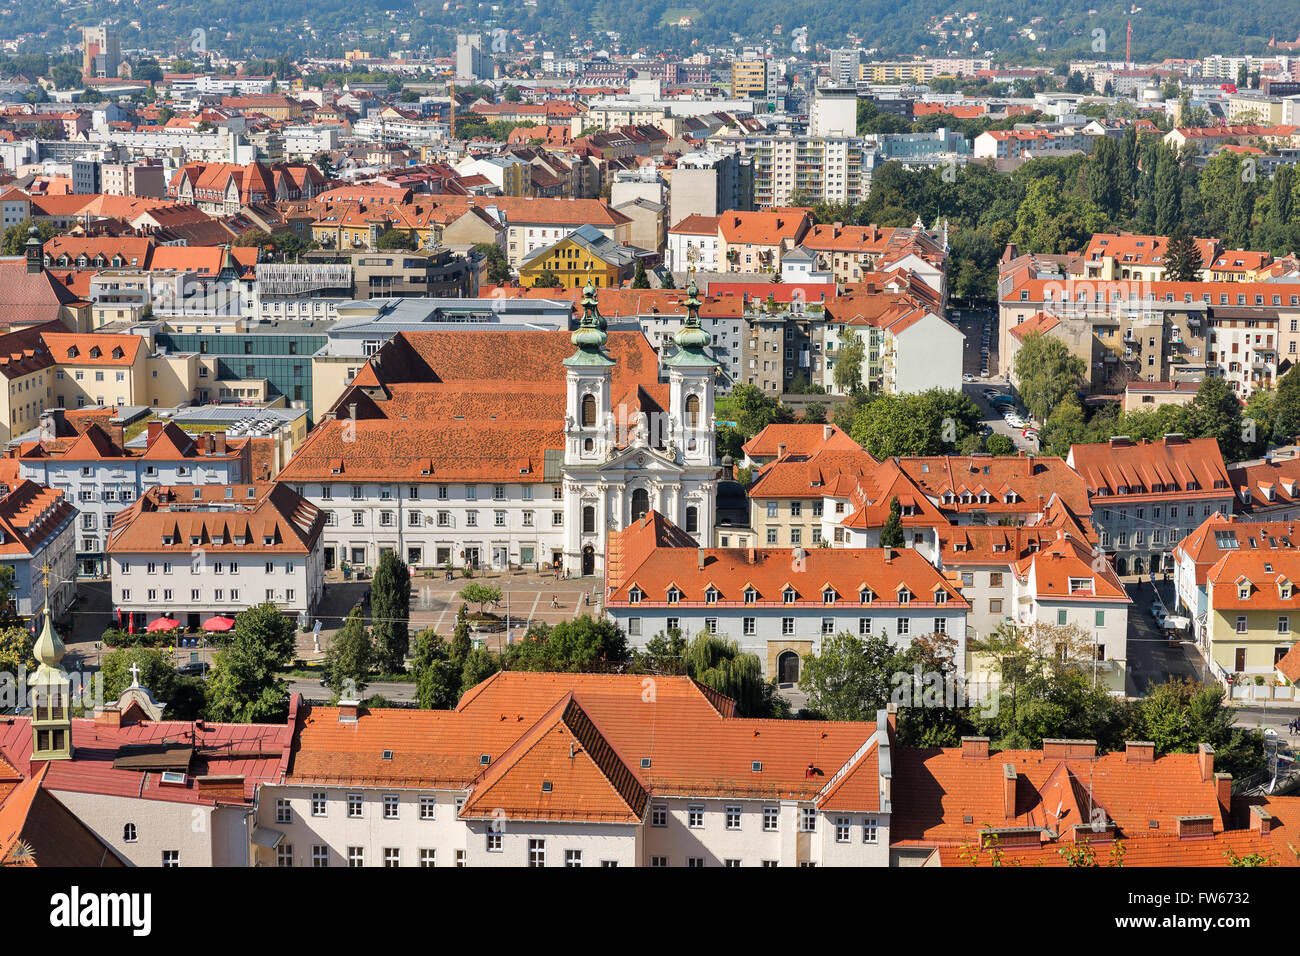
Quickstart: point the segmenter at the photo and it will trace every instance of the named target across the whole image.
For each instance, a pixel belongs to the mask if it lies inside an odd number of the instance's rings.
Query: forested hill
[[[1016,61],[1056,63],[1078,56],[1123,58],[1126,20],[1133,18],[1135,60],[1267,52],[1268,39],[1293,40],[1300,31],[1300,0],[1282,0],[1257,6],[1216,0],[1147,0],[1139,5],[1112,0],[1073,3],[1062,0],[786,0],[643,0],[631,6],[626,0],[497,0],[490,4],[466,0],[280,0],[272,6],[247,0],[174,0],[164,5],[151,0],[14,0],[0,36],[22,39],[20,53],[56,52],[67,42],[77,42],[82,24],[117,23],[124,49],[145,46],[189,54],[194,30],[204,30],[209,47],[233,56],[340,55],[346,49],[363,48],[374,54],[424,45],[441,54],[452,51],[456,30],[503,28],[519,32],[512,42],[540,36],[558,51],[568,51],[572,36],[590,37],[596,50],[612,47],[604,31],[620,31],[622,50],[688,52],[734,41],[769,42],[775,51],[790,49],[791,30],[806,26],[810,44],[839,47],[850,33],[879,55],[970,55],[973,50]],[[970,37],[953,33],[954,21],[974,13]],[[1095,50],[1099,30],[1105,31],[1105,51]],[[939,36],[946,16],[949,37]]]

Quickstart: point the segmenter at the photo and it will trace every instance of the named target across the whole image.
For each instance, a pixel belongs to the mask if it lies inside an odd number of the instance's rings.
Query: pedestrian
[[[552,595],[550,605],[551,609],[559,609],[559,606],[556,595]]]

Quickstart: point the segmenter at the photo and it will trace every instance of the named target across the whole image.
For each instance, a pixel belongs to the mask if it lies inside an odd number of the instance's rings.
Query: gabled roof
[[[875,607],[899,604],[897,592],[906,587],[914,597],[907,606],[924,610],[942,606],[960,610],[969,606],[959,593],[919,552],[910,549],[818,548],[800,552],[802,561],[792,561],[793,548],[695,548],[683,540],[649,544],[652,536],[660,535],[657,522],[665,520],[651,512],[619,532],[610,532],[608,546],[611,564],[617,564],[617,577],[606,581],[608,607],[668,607],[668,589],[675,586],[682,596],[673,606],[707,606],[706,591],[711,587],[719,591],[718,603],[743,605],[745,588],[752,585],[759,593],[754,606],[787,606],[782,593],[790,586],[798,593],[793,606],[823,606],[822,588],[828,582],[846,604],[859,604],[859,589],[864,582],[876,596]],[[630,599],[633,588],[644,595],[634,604]],[[942,605],[935,598],[940,591],[946,599]]]
[[[1213,438],[1186,439],[1181,436],[1168,435],[1158,442],[1143,441],[1139,444],[1124,438],[1113,438],[1108,442],[1072,445],[1067,461],[1084,481],[1091,496],[1117,496],[1119,504],[1126,500],[1138,501],[1151,500],[1155,501],[1231,494],[1231,484],[1217,441]],[[1119,488],[1127,488],[1125,495],[1119,495]]]
[[[861,759],[877,729],[874,723],[735,718],[735,702],[685,677],[656,675],[654,694],[646,698],[643,675],[500,672],[466,692],[455,711],[360,709],[356,723],[339,723],[339,708],[314,707],[301,713],[287,782],[470,789],[463,817],[491,818],[496,807],[506,808],[508,817],[636,822],[645,816],[645,796],[682,794],[817,800],[839,770],[849,767],[838,805],[858,810],[877,809],[879,788],[866,783],[874,765]]]
[[[1095,757],[1055,755],[1056,751],[1032,750],[995,751],[983,759],[964,756],[961,748],[899,748],[893,759],[893,808],[891,839],[895,845],[930,846],[978,845],[979,830],[1024,826],[1045,831],[1044,839],[1054,840],[1077,824],[1092,824],[1092,811],[1098,807],[1126,838],[1151,834],[1154,820],[1160,833],[1177,832],[1176,819],[1181,816],[1210,815],[1214,832],[1223,832],[1224,826],[1213,772],[1206,774],[1202,754],[1168,754],[1148,762],[1131,761],[1126,753],[1110,753]],[[1014,802],[1008,808],[1007,795],[1014,794]]]
[[[503,811],[509,820],[582,820],[592,822],[640,823],[644,818],[648,799],[647,790],[635,771],[624,762],[571,691],[563,697],[475,780],[460,817],[493,819]]]

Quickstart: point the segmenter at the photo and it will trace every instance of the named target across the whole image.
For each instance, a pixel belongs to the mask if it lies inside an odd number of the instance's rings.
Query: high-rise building
[[[830,81],[832,86],[854,86],[861,76],[861,51],[854,49],[839,49],[830,51]]]
[[[83,76],[88,77],[117,77],[121,60],[120,41],[116,31],[106,26],[83,27]]]
[[[495,71],[495,64],[491,55],[484,47],[482,34],[457,34],[456,59],[456,80],[478,80],[493,79]]]
[[[776,85],[776,65],[769,59],[738,59],[731,62],[731,81],[733,98],[767,99],[774,94]]]

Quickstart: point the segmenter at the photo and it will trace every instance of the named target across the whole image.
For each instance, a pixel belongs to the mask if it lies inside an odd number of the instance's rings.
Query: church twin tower
[[[687,317],[675,336],[676,351],[660,364],[667,370],[668,390],[666,408],[658,380],[623,383],[615,396],[613,374],[616,363],[606,349],[608,337],[593,286],[583,289],[582,318],[571,339],[577,350],[565,360],[567,391],[563,474],[566,509],[566,565],[596,574],[603,568],[605,532],[623,527],[654,509],[696,537],[702,547],[711,545],[718,473],[714,424],[714,384],[718,363],[706,352],[711,335],[700,327],[698,290],[693,279],[687,291]]]

